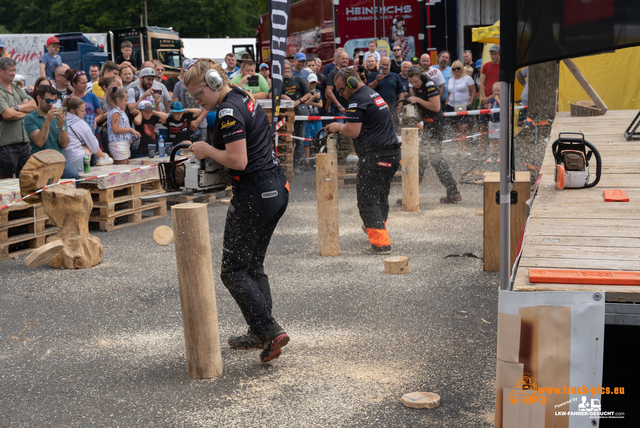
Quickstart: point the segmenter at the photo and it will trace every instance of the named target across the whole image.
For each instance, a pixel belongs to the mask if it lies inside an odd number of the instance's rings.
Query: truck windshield
[[[166,66],[171,67],[180,68],[180,52],[176,51],[158,51],[157,54],[160,61]]]

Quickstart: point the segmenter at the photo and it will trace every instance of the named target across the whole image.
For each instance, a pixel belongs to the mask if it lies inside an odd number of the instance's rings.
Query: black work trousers
[[[358,208],[371,244],[377,247],[383,247],[391,245],[386,228],[386,223],[389,210],[388,196],[390,191],[390,184],[400,164],[401,157],[399,149],[377,154],[366,154],[359,162],[358,174],[356,180],[357,202]]]
[[[233,181],[233,194],[227,214],[223,242],[221,279],[240,308],[243,315],[252,332],[265,342],[271,340],[281,329],[271,314],[272,308],[272,299],[268,278],[264,271],[263,264],[271,237],[279,220],[287,208],[289,196],[288,183],[281,168],[278,166],[273,169],[252,174]]]
[[[430,130],[428,126],[425,126],[420,143],[419,152],[419,182],[421,182],[428,163],[432,165],[442,185],[446,188],[447,196],[450,196],[457,192],[457,186],[449,167],[443,156],[442,137],[439,131]]]

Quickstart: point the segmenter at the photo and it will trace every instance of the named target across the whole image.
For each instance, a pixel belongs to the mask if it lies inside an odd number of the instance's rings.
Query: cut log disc
[[[384,259],[385,268],[385,272],[391,274],[405,274],[409,272],[408,257],[404,256],[395,256]]]
[[[440,397],[438,394],[429,392],[414,392],[407,394],[403,395],[401,399],[402,403],[407,407],[416,408],[434,408],[440,406]]]
[[[162,246],[166,246],[172,243],[174,238],[174,234],[172,229],[167,226],[160,226],[155,229],[153,234],[153,238],[157,244]]]
[[[44,245],[37,249],[32,252],[25,260],[25,264],[30,268],[34,268],[48,262],[56,256],[59,252],[63,250],[64,246],[64,242],[61,240],[56,240]]]

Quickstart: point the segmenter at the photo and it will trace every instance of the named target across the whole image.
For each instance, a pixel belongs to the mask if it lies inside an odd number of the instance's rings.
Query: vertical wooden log
[[[402,201],[403,211],[419,211],[419,153],[418,128],[402,128],[402,146],[401,150],[402,160]]]
[[[218,377],[223,373],[222,364],[212,260],[207,205],[200,203],[184,203],[171,207],[180,294],[188,373],[189,377],[198,379]]]
[[[338,134],[330,134],[327,139],[327,153],[332,154],[337,154],[338,152]]]
[[[331,153],[325,154],[316,154],[317,204],[318,226],[318,251],[321,256],[337,256],[339,252],[339,233],[338,210],[338,185],[337,154]]]

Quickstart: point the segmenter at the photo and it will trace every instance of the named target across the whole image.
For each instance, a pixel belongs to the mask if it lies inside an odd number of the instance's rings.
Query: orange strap
[[[375,229],[367,228],[366,231],[369,238],[371,244],[377,247],[384,247],[390,245],[390,241],[387,229]]]
[[[286,181],[285,187],[288,192],[290,192],[290,188],[289,183],[290,182]]]

